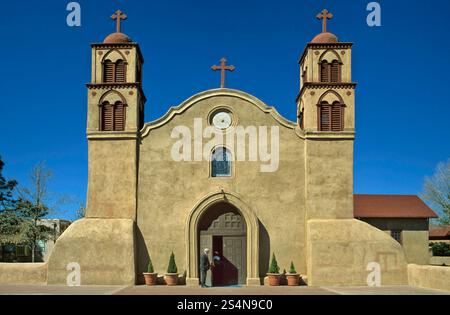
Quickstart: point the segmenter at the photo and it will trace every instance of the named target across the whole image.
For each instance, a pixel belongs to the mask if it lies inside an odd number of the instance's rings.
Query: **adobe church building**
[[[88,112],[87,129],[89,161],[88,196],[86,219],[74,222],[57,242],[47,265],[41,267],[47,284],[66,284],[69,263],[77,262],[81,268],[82,285],[141,285],[150,257],[162,283],[171,252],[175,254],[181,283],[190,286],[199,286],[199,255],[205,247],[219,252],[232,270],[223,275],[222,284],[264,285],[272,252],[276,255],[281,270],[288,270],[292,260],[309,286],[353,285],[366,286],[371,264],[381,265],[382,285],[404,285],[409,283],[410,263],[428,265],[428,219],[436,215],[416,197],[354,196],[355,95],[357,86],[352,77],[352,43],[339,41],[335,35],[326,31],[326,21],[333,16],[325,10],[318,16],[324,23],[324,30],[307,44],[299,62],[301,82],[297,102],[298,121],[289,121],[261,100],[242,91],[224,88],[224,71],[235,69],[223,63],[212,68],[222,70],[222,88],[199,92],[151,123],[144,122],[145,97],[142,78],[144,59],[138,44],[120,31],[120,22],[127,17],[119,11],[112,17],[118,21],[118,30],[100,43],[92,45],[92,81],[88,86]],[[266,160],[259,149],[258,159],[238,159],[241,148],[220,142],[208,144],[212,139],[202,133],[207,128],[238,142],[236,130],[243,131],[249,153],[253,137],[250,132],[257,129],[256,142],[261,146],[267,141]],[[192,140],[182,147],[179,141],[191,131]],[[377,211],[387,214],[376,223]],[[389,215],[392,203],[397,204],[395,214]],[[399,243],[398,233],[403,234],[404,247]],[[398,198],[409,198],[410,203],[400,202]],[[408,215],[410,205],[418,208]]]

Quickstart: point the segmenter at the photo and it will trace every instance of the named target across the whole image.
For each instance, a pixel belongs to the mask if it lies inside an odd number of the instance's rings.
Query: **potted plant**
[[[166,284],[169,286],[176,286],[178,283],[178,276],[179,278],[178,269],[175,260],[175,256],[173,252],[172,253],[170,257],[169,264],[165,278]]]
[[[269,280],[269,285],[272,286],[279,286],[280,284],[280,280],[281,276],[280,273],[280,269],[277,262],[275,255],[276,254],[273,254],[271,262],[269,269],[269,271],[267,275]]]
[[[150,259],[148,264],[147,271],[148,272],[143,273],[145,281],[145,284],[148,286],[153,286],[157,284],[157,273],[154,272],[154,268],[151,259]]]
[[[291,262],[291,264],[289,272],[286,276],[287,278],[288,286],[298,286],[300,281],[300,276],[297,272],[296,270],[293,262]]]

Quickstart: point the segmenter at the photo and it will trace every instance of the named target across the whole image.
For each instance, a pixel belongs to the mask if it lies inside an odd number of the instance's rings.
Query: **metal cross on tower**
[[[226,71],[230,71],[233,72],[236,68],[236,67],[232,65],[230,66],[226,66],[227,59],[223,58],[220,61],[220,66],[214,65],[213,65],[211,69],[214,71],[221,71],[221,88],[224,88],[225,84],[225,79]]]
[[[323,20],[323,28],[322,32],[325,33],[327,32],[327,20],[333,18],[333,14],[331,14],[328,10],[324,9],[322,12],[317,15],[317,19],[319,20]]]
[[[120,33],[121,31],[121,20],[127,20],[127,15],[122,12],[123,11],[117,10],[111,17],[112,19],[117,21],[117,32]]]

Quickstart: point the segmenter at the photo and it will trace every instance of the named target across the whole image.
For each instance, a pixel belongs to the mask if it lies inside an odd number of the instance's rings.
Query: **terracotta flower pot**
[[[287,274],[286,276],[287,278],[288,286],[299,286],[300,276],[299,274]]]
[[[178,274],[166,274],[165,279],[167,285],[170,286],[174,286],[178,285]]]
[[[280,286],[280,280],[281,276],[280,274],[276,274],[268,273],[267,275],[268,277],[270,287],[271,286]]]
[[[153,286],[157,285],[157,273],[143,273],[145,281],[145,284],[148,286]]]

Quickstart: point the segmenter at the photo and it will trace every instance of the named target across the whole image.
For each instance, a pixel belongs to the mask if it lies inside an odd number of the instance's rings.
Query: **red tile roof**
[[[450,226],[446,226],[444,227],[432,228],[429,233],[430,239],[436,239],[434,240],[441,239],[450,239]]]
[[[354,195],[354,214],[355,218],[435,218],[437,217],[436,213],[429,208],[418,196],[412,195]]]

